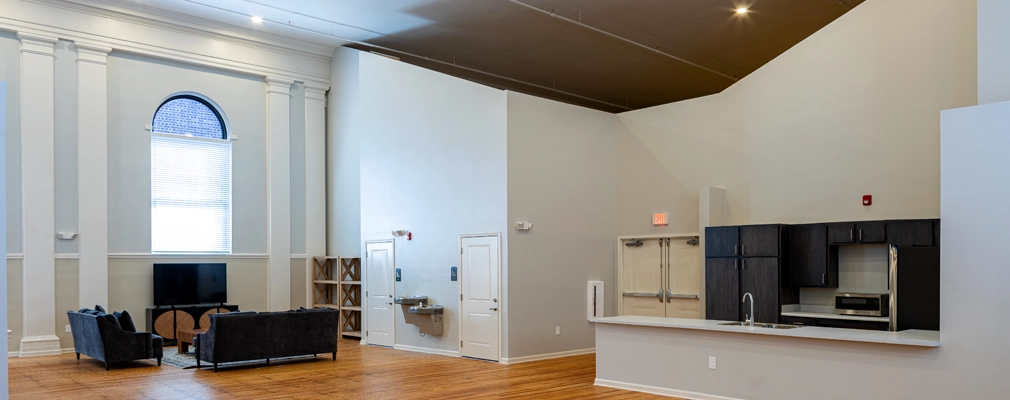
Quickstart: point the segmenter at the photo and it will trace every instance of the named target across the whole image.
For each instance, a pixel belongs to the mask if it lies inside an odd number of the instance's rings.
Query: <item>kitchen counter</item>
[[[750,335],[759,335],[842,341],[874,343],[909,346],[928,347],[940,347],[940,340],[939,331],[911,330],[899,332],[859,330],[836,328],[827,328],[808,326],[791,329],[778,329],[755,327],[720,325],[723,321],[635,316],[618,316],[592,319],[596,324],[605,324],[639,326],[734,333]]]

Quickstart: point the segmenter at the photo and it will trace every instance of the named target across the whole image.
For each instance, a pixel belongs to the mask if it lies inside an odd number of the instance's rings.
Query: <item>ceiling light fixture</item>
[[[261,23],[265,20],[262,17],[258,16],[251,16],[251,21],[254,23]]]
[[[739,14],[745,14],[748,12],[748,8],[746,7],[740,7],[736,9],[736,13]]]

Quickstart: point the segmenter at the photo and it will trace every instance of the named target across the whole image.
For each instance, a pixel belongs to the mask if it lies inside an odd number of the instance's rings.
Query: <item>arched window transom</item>
[[[156,133],[169,134],[174,134],[215,139],[226,139],[227,135],[224,128],[223,118],[206,100],[190,95],[178,95],[169,99],[162,104],[155,114],[151,130]]]

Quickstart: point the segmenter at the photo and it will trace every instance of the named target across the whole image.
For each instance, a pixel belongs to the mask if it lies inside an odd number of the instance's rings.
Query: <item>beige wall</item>
[[[654,212],[671,212],[670,230],[697,231],[697,191],[705,185],[725,188],[730,201],[730,223],[798,222],[895,218],[936,218],[939,214],[939,110],[975,104],[977,95],[976,10],[974,1],[926,0],[867,1],[718,95],[619,114],[624,126],[618,133],[618,224],[621,235],[654,232],[648,215]],[[860,202],[862,194],[874,194],[874,206],[864,208]]]
[[[240,310],[264,311],[268,309],[266,292],[267,284],[267,259],[236,258],[228,259],[197,259],[193,258],[182,260],[175,258],[117,258],[109,260],[109,305],[105,308],[110,311],[127,309],[133,317],[138,329],[147,329],[146,309],[153,306],[153,263],[172,262],[227,262],[227,278],[228,304],[238,305]]]
[[[601,280],[607,282],[606,308],[612,315],[614,308],[615,257],[616,179],[614,124],[617,119],[611,114],[508,91],[507,101],[508,117],[508,252],[507,290],[509,294],[507,306],[508,358],[595,348],[594,325],[587,321],[586,310],[587,280]],[[516,231],[514,224],[521,221],[534,223],[530,231]],[[560,325],[561,335],[554,334]]]
[[[56,336],[60,338],[60,346],[62,349],[73,348],[73,342],[72,333],[66,331],[66,327],[69,323],[67,311],[72,310],[76,311],[80,308],[79,303],[79,260],[73,259],[58,259],[55,264],[56,292]],[[107,311],[112,312],[113,309],[107,308]]]
[[[307,299],[306,294],[308,289],[306,277],[306,260],[301,258],[292,258],[291,263],[290,294],[290,299],[291,309],[296,309],[301,307],[312,308],[307,303]]]

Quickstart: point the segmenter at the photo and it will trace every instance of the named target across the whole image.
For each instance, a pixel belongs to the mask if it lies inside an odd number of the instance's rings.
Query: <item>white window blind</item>
[[[206,139],[153,133],[151,137],[152,170],[152,251],[166,253],[176,252],[191,253],[231,253],[231,143],[227,140]]]

